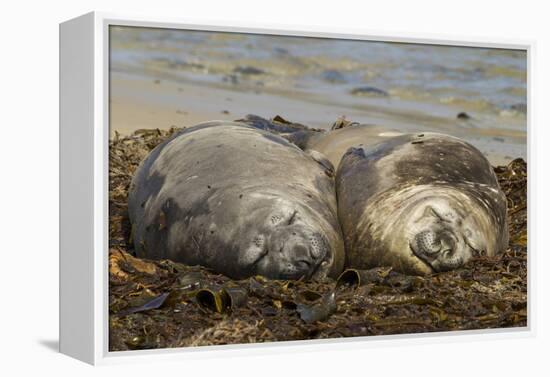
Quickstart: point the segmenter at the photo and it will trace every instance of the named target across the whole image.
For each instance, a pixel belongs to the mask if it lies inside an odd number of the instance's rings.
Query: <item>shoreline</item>
[[[255,114],[268,119],[280,115],[295,122],[305,124],[314,128],[329,129],[332,123],[343,116],[347,119],[361,123],[376,124],[390,132],[425,132],[429,131],[446,133],[465,139],[483,152],[493,165],[505,165],[516,158],[526,159],[526,133],[512,126],[497,129],[477,127],[475,119],[463,120],[424,113],[417,110],[405,111],[402,106],[399,110],[393,111],[385,99],[370,99],[362,105],[329,103],[322,99],[295,93],[291,97],[259,89],[255,90],[239,90],[219,84],[208,85],[182,81],[165,80],[113,72],[111,77],[110,108],[110,138],[114,136],[115,131],[122,135],[127,135],[139,129],[169,129],[173,127],[188,127],[205,121],[241,119],[248,114]],[[431,105],[425,103],[424,110],[428,111]],[[508,117],[501,117],[505,122]]]

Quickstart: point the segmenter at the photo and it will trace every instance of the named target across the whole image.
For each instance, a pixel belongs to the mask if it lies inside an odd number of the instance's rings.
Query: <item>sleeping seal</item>
[[[497,179],[490,164],[482,154],[471,145],[455,137],[433,133],[399,135],[374,145],[350,148],[342,158],[337,170],[336,181],[339,218],[345,241],[347,267],[363,269],[379,266],[391,266],[398,271],[411,274],[426,274],[454,269],[461,266],[475,255],[494,255],[503,251],[507,246],[508,241],[506,197],[499,187]]]
[[[169,259],[191,265],[201,265],[233,278],[243,278],[258,274],[271,278],[289,279],[335,277],[342,271],[344,262],[343,240],[337,217],[333,167],[318,153],[307,154],[281,137],[240,123],[213,121],[185,129],[155,148],[141,164],[132,181],[129,194],[129,212],[135,248],[138,256],[154,259]]]
[[[371,124],[360,124],[356,122],[352,122],[341,118],[333,124],[329,132],[319,129],[312,128],[301,124],[288,121],[279,116],[275,116],[273,119],[269,120],[253,114],[250,114],[242,119],[236,120],[258,129],[265,130],[283,137],[305,151],[316,151],[321,153],[331,162],[334,167],[337,167],[344,153],[352,146],[359,146],[366,142],[370,145],[386,140],[391,137],[404,134],[402,132]]]
[[[334,167],[338,167],[342,157],[351,146],[357,146],[370,145],[387,140],[397,135],[402,135],[402,133],[378,126],[370,124],[355,124],[331,130],[328,132],[322,133],[310,131],[301,131],[295,132],[285,137],[304,150],[314,150],[323,154],[332,163]]]

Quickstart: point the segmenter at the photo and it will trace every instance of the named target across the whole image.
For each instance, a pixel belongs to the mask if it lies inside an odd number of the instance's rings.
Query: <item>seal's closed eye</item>
[[[289,211],[285,211],[281,213],[278,213],[271,215],[270,221],[273,226],[287,225],[291,225],[295,223],[299,218],[298,211],[296,210],[291,210]]]
[[[297,217],[297,211],[295,210],[292,214],[287,223],[287,225],[292,225],[296,219]]]
[[[442,222],[450,222],[450,220],[442,216],[435,208],[431,206],[427,206],[424,211],[420,218],[416,220],[416,222],[420,221],[426,218],[427,217],[433,217]]]

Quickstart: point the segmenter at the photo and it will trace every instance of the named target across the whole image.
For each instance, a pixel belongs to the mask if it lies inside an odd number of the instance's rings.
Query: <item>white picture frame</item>
[[[529,173],[531,178],[534,134],[531,117],[532,60],[534,45],[532,41],[465,39],[439,39],[426,35],[374,33],[364,34],[362,30],[320,29],[305,26],[294,29],[275,25],[260,25],[231,23],[206,25],[197,25],[181,20],[137,17],[94,12],[60,23],[60,352],[91,364],[130,362],[137,359],[228,356],[237,353],[250,353],[293,352],[297,349],[308,350],[330,347],[337,343],[339,348],[373,347],[396,342],[428,343],[533,336],[535,319],[533,285],[535,279],[533,265],[537,251],[529,244],[528,326],[524,328],[463,331],[441,334],[392,335],[384,336],[220,346],[116,352],[108,352],[108,148],[109,124],[109,45],[108,32],[109,26],[116,25],[232,32],[240,32],[382,41],[426,43],[462,46],[504,48],[526,50],[528,59],[527,126]],[[534,208],[528,199],[528,223],[533,224]],[[529,197],[533,196],[533,185],[530,179],[528,186]]]

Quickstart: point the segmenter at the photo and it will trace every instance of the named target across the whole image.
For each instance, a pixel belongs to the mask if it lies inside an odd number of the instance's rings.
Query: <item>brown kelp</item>
[[[178,130],[174,128],[169,130],[139,130],[128,136],[115,135],[109,146],[109,350],[121,350],[329,338],[527,326],[527,167],[525,161],[518,159],[505,166],[495,167],[499,182],[508,199],[510,246],[504,254],[493,258],[479,257],[457,270],[421,277],[402,275],[386,267],[365,271],[348,270],[336,281],[291,281],[269,280],[259,276],[236,281],[198,266],[187,266],[166,260],[152,261],[135,258],[132,254],[131,231],[127,213],[127,192],[134,171],[150,150]]]

